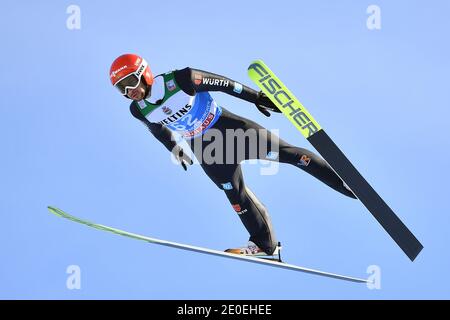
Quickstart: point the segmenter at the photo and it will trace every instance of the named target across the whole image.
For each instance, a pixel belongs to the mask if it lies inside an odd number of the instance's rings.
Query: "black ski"
[[[306,109],[292,93],[268,67],[263,61],[257,60],[250,65],[248,69],[248,73],[250,77],[315,148],[370,212],[411,260],[412,262],[424,247],[418,240],[370,185],[352,164],[338,147]]]

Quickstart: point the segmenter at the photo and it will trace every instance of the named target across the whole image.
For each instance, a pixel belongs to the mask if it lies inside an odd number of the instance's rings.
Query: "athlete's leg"
[[[277,243],[272,226],[270,218],[265,207],[255,196],[250,189],[246,186],[244,182],[240,165],[232,164],[209,164],[202,163],[201,165],[205,172],[218,187],[224,191],[233,208],[238,215],[250,235],[250,241],[252,241],[260,248],[270,255],[272,254],[276,247]]]
[[[244,118],[240,119],[245,120],[244,131],[252,129],[257,133],[258,141],[257,143],[258,147],[257,158],[264,159],[290,164],[305,171],[337,191],[349,197],[356,198],[354,194],[350,190],[324,159],[309,150],[291,145],[255,122]],[[247,153],[244,159],[250,159],[255,158],[255,153]]]
[[[291,164],[307,172],[337,191],[352,198],[356,198],[355,196],[334,171],[325,160],[314,153],[306,149],[290,145],[286,143],[280,143],[280,160],[278,161]]]

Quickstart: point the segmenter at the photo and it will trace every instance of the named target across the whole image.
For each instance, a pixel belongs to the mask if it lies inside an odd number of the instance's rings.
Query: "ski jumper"
[[[258,92],[240,83],[220,75],[192,68],[185,68],[156,76],[148,96],[145,100],[131,102],[130,110],[133,116],[143,122],[157,139],[170,151],[177,145],[172,132],[177,132],[185,138],[206,174],[223,191],[250,235],[250,240],[270,255],[276,249],[277,242],[269,216],[266,208],[246,185],[243,179],[240,163],[245,160],[261,159],[290,164],[305,171],[344,195],[354,198],[353,193],[346,188],[343,182],[323,159],[310,151],[289,144],[253,121],[236,115],[217,103],[209,92],[220,91],[254,104],[257,100]],[[212,163],[201,161],[203,153],[211,143],[214,143],[217,130],[222,133],[223,160]],[[228,140],[237,138],[226,134],[227,130],[256,130],[256,141],[244,140],[244,152],[239,152],[240,145]],[[232,162],[227,156],[227,152],[233,151]],[[226,150],[229,145],[233,146],[233,150]],[[196,142],[201,148],[195,148]]]

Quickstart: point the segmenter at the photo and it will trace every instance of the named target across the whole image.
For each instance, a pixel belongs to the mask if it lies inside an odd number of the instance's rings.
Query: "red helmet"
[[[142,77],[144,78],[147,85],[153,85],[153,76],[147,62],[139,56],[134,54],[124,54],[115,59],[110,68],[110,78],[111,82],[123,95],[127,95],[127,90],[136,88],[140,83]]]

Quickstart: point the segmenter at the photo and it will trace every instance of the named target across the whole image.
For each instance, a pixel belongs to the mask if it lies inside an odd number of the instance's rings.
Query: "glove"
[[[187,155],[185,154],[183,150],[180,146],[177,145],[173,148],[172,153],[178,162],[182,166],[185,171],[187,171],[187,165],[192,165],[193,163],[192,159]]]
[[[281,112],[277,106],[261,91],[259,92],[258,92],[255,104],[258,110],[266,116],[270,118],[270,114],[269,110],[273,112],[281,113]]]

